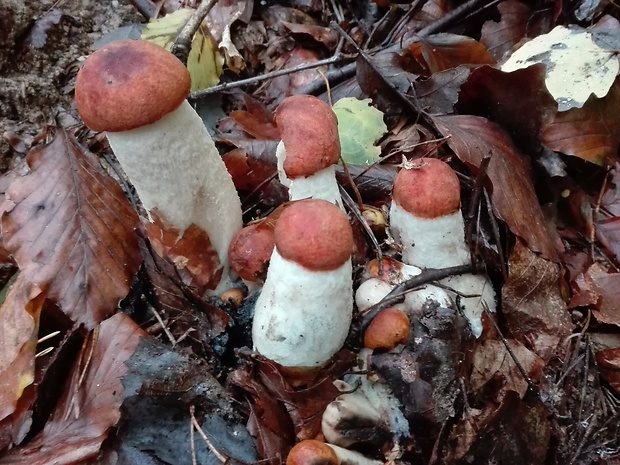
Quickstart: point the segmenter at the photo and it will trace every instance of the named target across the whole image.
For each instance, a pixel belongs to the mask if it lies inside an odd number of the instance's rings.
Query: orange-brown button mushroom
[[[252,334],[255,348],[264,356],[287,368],[310,369],[320,368],[342,347],[349,330],[353,309],[351,252],[353,247],[352,231],[347,216],[337,206],[327,201],[318,199],[307,199],[292,203],[280,216],[274,229],[275,245],[263,290],[256,303]]]
[[[406,344],[409,338],[410,324],[409,317],[403,312],[395,308],[390,307],[380,312],[371,322],[365,332],[364,341],[365,348],[374,349],[382,349],[391,350],[399,344]]]
[[[289,196],[291,200],[310,198],[324,199],[336,204],[342,208],[342,201],[335,175],[335,164],[340,160],[341,148],[338,131],[338,120],[330,106],[314,96],[306,95],[296,95],[287,98],[280,104],[275,113],[275,120],[282,137],[276,152],[280,182],[289,188]]]
[[[236,234],[231,243],[228,252],[229,262],[232,269],[241,277],[248,287],[249,291],[253,291],[263,284],[266,277],[269,263],[275,244],[273,224],[269,222],[261,222],[248,225],[242,229]]]
[[[383,462],[370,459],[358,452],[349,450],[335,445],[325,443],[315,440],[304,440],[294,446],[290,451],[286,461],[286,465],[383,465]]]
[[[141,40],[122,40],[107,44],[91,55],[79,72],[76,80],[75,97],[78,111],[87,126],[96,131],[106,131],[110,145],[146,209],[157,209],[164,219],[182,231],[193,223],[208,233],[211,242],[222,264],[226,267],[228,246],[233,236],[242,226],[240,202],[231,178],[201,119],[185,99],[190,87],[190,77],[184,65],[173,55],[157,45]]]

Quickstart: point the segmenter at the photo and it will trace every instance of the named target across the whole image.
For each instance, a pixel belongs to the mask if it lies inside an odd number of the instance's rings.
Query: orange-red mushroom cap
[[[353,234],[347,216],[340,208],[328,201],[317,199],[308,199],[295,202],[282,212],[275,227],[274,233],[276,249],[282,257],[312,271],[324,271],[333,270],[340,267],[350,258],[353,248]]]
[[[119,40],[106,45],[94,52],[87,60],[77,75],[75,93],[75,99],[78,111],[84,122],[91,130],[117,132],[125,131],[156,122],[165,115],[177,109],[187,96],[191,85],[191,79],[187,70],[181,61],[163,48],[147,41],[139,40]]]
[[[341,149],[338,131],[338,123],[337,118],[330,106],[314,96],[304,95],[297,95],[286,98],[278,107],[275,114],[275,120],[281,135],[286,151],[286,158],[284,162],[284,171],[289,178],[304,177],[312,176],[319,171],[338,162],[340,157]]]
[[[415,164],[413,168],[403,168],[397,175],[394,183],[393,200],[406,211],[419,218],[431,219],[455,213],[460,207],[460,184],[457,176],[450,166],[441,160],[428,158],[422,158],[411,162]]]

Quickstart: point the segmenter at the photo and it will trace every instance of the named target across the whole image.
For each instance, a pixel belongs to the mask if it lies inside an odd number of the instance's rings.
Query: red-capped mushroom
[[[353,246],[352,230],[347,217],[338,207],[328,201],[317,199],[309,199],[295,202],[282,212],[274,229],[275,245],[263,290],[256,303],[252,330],[254,346],[261,354],[283,366],[302,370],[320,368],[341,348],[348,333],[352,315],[352,267],[350,258]]]
[[[364,339],[364,346],[370,349],[383,349],[390,350],[401,344],[407,344],[409,339],[410,325],[409,317],[402,311],[392,307],[381,311],[371,322],[365,332]]]
[[[383,462],[376,460],[372,460],[355,451],[350,451],[344,448],[314,440],[309,439],[300,442],[293,447],[290,451],[286,461],[286,465],[383,465]]]
[[[338,131],[338,120],[331,107],[316,97],[308,95],[296,95],[287,98],[280,104],[275,113],[275,120],[282,137],[276,151],[280,181],[289,189],[289,196],[291,200],[310,198],[323,199],[336,204],[342,208],[342,201],[335,175],[335,165],[340,157],[341,149]]]
[[[121,40],[105,45],[90,56],[78,74],[76,81],[75,98],[78,111],[87,126],[93,130],[106,132],[111,147],[147,210],[157,209],[166,220],[182,231],[193,223],[207,232],[222,264],[226,267],[228,247],[233,236],[242,226],[240,202],[232,181],[210,136],[201,119],[185,99],[190,87],[190,76],[185,67],[175,56],[153,43],[139,40]]]
[[[470,252],[465,240],[464,222],[460,208],[460,185],[456,174],[449,165],[438,159],[423,158],[406,163],[394,181],[393,200],[390,210],[390,231],[402,247],[403,262],[423,268],[443,268],[467,264],[470,260]],[[495,293],[487,277],[480,275],[461,275],[445,279],[440,282],[460,294],[461,306],[475,336],[479,336],[482,331],[481,315],[485,305],[493,312],[496,306]]]
[[[274,232],[274,223],[266,221],[262,221],[255,223],[249,224],[238,232],[234,237],[230,245],[228,254],[230,266],[245,283],[250,292],[256,291],[263,284],[266,277],[269,263],[275,245]]]

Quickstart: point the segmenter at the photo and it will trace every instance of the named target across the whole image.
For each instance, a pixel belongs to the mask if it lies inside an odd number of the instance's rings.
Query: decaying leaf
[[[550,32],[537,37],[528,42],[511,55],[507,61],[501,66],[502,71],[508,72],[527,67],[535,63],[543,63],[547,66],[546,87],[557,102],[559,111],[565,111],[574,108],[581,108],[592,93],[600,98],[606,95],[613,83],[620,68],[617,56],[616,50],[603,48],[594,38],[597,32],[576,28],[567,28],[563,26],[558,26]]]
[[[558,113],[553,121],[544,128],[543,137],[543,143],[552,150],[578,157],[587,161],[601,165],[613,163],[620,143],[620,127],[616,122],[620,109],[620,79],[616,79],[608,94],[604,98],[588,100],[582,108],[574,108],[568,111]]]
[[[120,420],[120,407],[123,397],[123,387],[121,379],[127,369],[124,363],[132,354],[144,332],[125,314],[119,313],[102,323],[87,340],[67,382],[62,396],[42,432],[24,446],[12,449],[9,453],[0,459],[0,464],[22,465],[74,464],[95,456],[98,452],[109,431]]]
[[[596,357],[597,362],[601,370],[601,375],[617,393],[620,393],[620,346],[619,348],[605,349],[597,352]]]
[[[128,293],[132,277],[142,262],[134,230],[138,225],[138,217],[117,183],[103,173],[96,160],[67,133],[59,131],[51,144],[33,149],[26,158],[31,170],[27,175],[13,181],[6,196],[14,205],[1,217],[5,246],[14,256],[25,278],[47,292],[47,297],[55,301],[73,321],[91,328],[115,310],[119,301]]]
[[[563,272],[558,264],[548,261],[531,251],[518,239],[509,260],[509,277],[502,289],[502,309],[508,326],[513,336],[530,348],[546,361],[557,354],[556,350],[559,343],[572,333],[573,326],[563,298],[561,292],[561,282],[563,278]]]
[[[501,16],[500,22],[486,21],[482,28],[480,42],[486,46],[491,54],[498,60],[499,60],[515,45],[523,38],[526,33],[531,14],[530,8],[524,4],[516,0],[501,1],[497,6]]]
[[[33,383],[35,376],[35,357],[38,334],[39,318],[45,295],[38,288],[27,281],[24,275],[20,274],[8,293],[7,298],[0,308],[0,439],[0,449],[22,439],[18,435],[22,422],[4,422],[5,418],[14,413],[25,389]]]
[[[449,136],[448,145],[461,160],[474,169],[478,168],[485,157],[491,157],[487,172],[491,185],[491,195],[493,210],[498,217],[507,223],[512,232],[525,240],[531,249],[551,261],[557,261],[558,257],[554,240],[549,230],[534,189],[527,160],[519,153],[510,138],[500,127],[481,117],[459,115],[433,118],[443,136]]]
[[[470,74],[469,67],[462,65],[455,68],[435,73],[426,80],[420,81],[416,81],[413,85],[417,104],[426,111],[432,114],[449,114],[454,113],[454,106],[459,99],[461,91],[461,87],[467,80]]]
[[[387,128],[383,120],[383,113],[370,105],[370,99],[360,100],[352,98],[345,98],[340,100],[332,107],[338,119],[338,129],[341,145],[341,152],[344,163],[370,166],[379,160],[381,153],[381,149],[373,144],[386,133]]]

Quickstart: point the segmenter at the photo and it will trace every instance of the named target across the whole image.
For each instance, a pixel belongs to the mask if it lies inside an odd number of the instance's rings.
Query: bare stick
[[[336,54],[329,58],[310,63],[306,63],[290,68],[283,69],[271,72],[245,79],[221,84],[210,88],[204,89],[190,93],[189,98],[192,99],[196,99],[227,90],[257,83],[273,78],[302,71],[332,64],[349,59],[353,58]],[[324,85],[323,81],[320,85]]]
[[[172,47],[171,52],[185,64],[187,64],[187,60],[191,45],[194,35],[210,11],[217,2],[217,0],[209,0],[201,3],[179,34]]]
[[[205,442],[207,446],[216,458],[224,464],[227,462],[227,458],[215,448],[205,433],[196,419],[194,413],[194,406],[190,406],[190,414],[192,423],[199,434]]]

